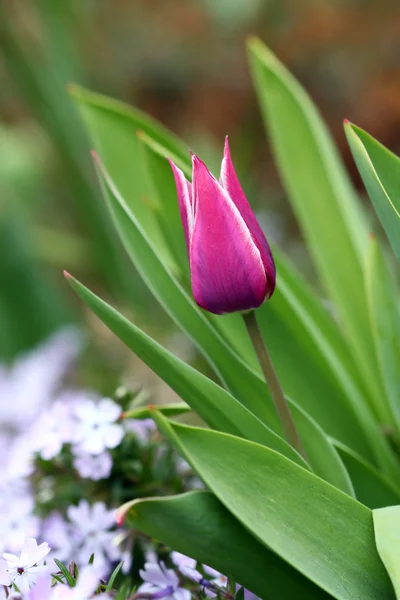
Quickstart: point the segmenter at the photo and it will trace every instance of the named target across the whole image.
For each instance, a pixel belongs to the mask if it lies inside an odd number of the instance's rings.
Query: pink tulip
[[[205,310],[217,314],[246,311],[259,307],[274,292],[276,275],[274,261],[267,241],[258,223],[242,189],[232,163],[227,137],[221,169],[220,182],[211,174],[205,164],[196,156],[192,154],[192,183],[187,181],[182,171],[170,160],[175,179],[181,217],[183,224],[190,265],[192,292],[196,303]]]

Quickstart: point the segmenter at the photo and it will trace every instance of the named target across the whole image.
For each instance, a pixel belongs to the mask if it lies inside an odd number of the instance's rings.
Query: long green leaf
[[[400,599],[400,566],[399,562],[400,546],[400,506],[390,506],[392,507],[383,508],[373,511],[373,517],[377,549],[382,560],[388,572],[396,592],[396,596],[398,600]]]
[[[331,139],[311,100],[293,77],[277,59],[259,40],[252,39],[249,46],[251,67],[254,81],[279,168],[290,200],[306,239],[319,274],[337,309],[340,319],[368,386],[372,393],[374,409],[379,406],[382,390],[369,322],[363,284],[363,258],[366,248],[368,231],[360,206]]]
[[[186,402],[200,415],[209,426],[223,431],[227,431],[235,435],[247,437],[262,444],[272,445],[278,452],[282,452],[293,460],[306,467],[302,458],[279,436],[271,430],[227,392],[212,381],[170,353],[142,331],[97,297],[71,276],[68,276],[68,281],[80,297],[103,322]]]
[[[396,482],[396,480],[392,481],[385,477],[353,451],[339,442],[335,442],[335,446],[338,450],[348,472],[355,490],[356,498],[371,509],[379,508],[400,502],[400,487]]]
[[[155,411],[154,418],[160,429],[200,476],[209,488],[234,516],[261,542],[338,600],[348,600],[358,598],[365,600],[393,599],[392,587],[375,548],[371,510],[270,449],[233,436],[214,431],[185,426],[171,422]]]
[[[151,537],[159,540],[173,549],[209,565],[223,573],[229,573],[240,584],[265,600],[276,600],[282,598],[301,600],[321,600],[331,597],[308,580],[280,558],[256,540],[226,509],[211,493],[203,490],[165,498],[154,498],[131,501],[126,517],[126,524]]]
[[[251,438],[267,445],[273,445],[280,451],[298,460],[300,457],[278,436],[273,434],[272,428],[267,427],[224,390],[167,351],[69,275],[69,282],[81,298],[102,321],[129,347],[147,364],[167,382],[211,427]],[[300,433],[310,464],[314,472],[350,495],[354,493],[347,473],[335,449],[324,433],[314,421],[291,401],[293,416]],[[272,413],[274,409],[270,400],[268,405]]]
[[[365,270],[366,284],[366,291],[372,328],[381,372],[386,389],[386,396],[382,398],[382,412],[386,420],[386,425],[395,427],[395,435],[399,440],[400,428],[400,325],[399,304],[400,296],[393,275],[376,239],[371,237]]]
[[[117,187],[128,204],[135,217],[159,251],[162,258],[169,266],[173,266],[174,261],[165,242],[154,214],[156,206],[152,204],[151,193],[144,170],[139,141],[136,134],[140,131],[146,133],[155,139],[173,148],[175,154],[182,155],[185,149],[183,144],[154,120],[140,111],[122,103],[88,91],[74,85],[70,90],[93,141],[95,147]]]
[[[361,128],[346,121],[345,130],[352,153],[372,203],[395,253],[400,260],[400,194],[399,190],[400,174],[400,159],[391,152]]]

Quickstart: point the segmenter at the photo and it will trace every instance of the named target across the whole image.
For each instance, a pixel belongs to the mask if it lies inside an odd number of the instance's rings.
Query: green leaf
[[[318,600],[330,597],[280,558],[257,541],[226,509],[211,493],[204,491],[196,491],[177,496],[136,500],[130,503],[126,518],[128,525],[182,553],[211,566],[223,573],[230,573],[237,582],[265,600],[275,600],[279,598],[292,598],[298,600]]]
[[[370,242],[366,263],[365,275],[366,281],[366,289],[372,329],[381,373],[386,389],[386,396],[382,398],[382,407],[386,409],[386,418],[385,425],[394,426],[397,438],[400,432],[400,330],[399,297],[397,286],[389,266],[380,248],[377,240],[373,237]]]
[[[400,260],[400,195],[399,191],[400,173],[400,159],[391,152],[361,128],[346,121],[345,126],[345,131],[352,153],[372,203],[396,255]]]
[[[239,436],[243,435],[262,444],[272,445],[277,451],[286,454],[292,459],[307,468],[302,458],[278,435],[266,426],[232,396],[222,388],[173,355],[87,289],[72,277],[68,275],[68,281],[81,298],[102,321],[186,402],[199,414],[210,427],[229,432]]]
[[[363,388],[360,384],[357,370],[345,347],[345,343],[336,325],[320,302],[294,268],[274,249],[279,281],[276,291],[272,299],[256,312],[265,339],[287,392],[295,394],[298,402],[332,437],[341,441],[371,462],[376,464],[389,476],[397,479],[400,475],[400,466],[366,402]],[[297,358],[292,361],[286,360],[289,355]]]
[[[199,475],[208,487],[233,515],[262,543],[338,600],[360,598],[364,600],[393,599],[391,585],[375,548],[371,513],[369,509],[314,475],[266,447],[223,433],[186,426],[171,422],[155,412],[154,418],[160,429]]]
[[[395,484],[396,480],[392,481],[384,476],[353,451],[339,442],[335,441],[335,445],[346,467],[355,490],[357,499],[371,509],[379,508],[400,502],[400,487]]]
[[[76,585],[76,581],[69,571],[67,567],[59,560],[55,558],[54,561],[62,574],[63,574],[67,582],[70,587],[75,587]]]
[[[278,285],[272,298],[257,311],[257,319],[270,352],[279,377],[285,388],[286,393],[294,398],[324,429],[328,434],[352,447],[370,460],[375,461],[368,438],[363,430],[363,421],[366,408],[361,391],[351,369],[352,362],[345,349],[343,340],[336,326],[318,298],[313,294],[307,283],[275,248],[274,255],[278,276]]]
[[[217,385],[175,357],[73,278],[68,276],[69,282],[81,298],[106,325],[174,390],[213,428],[239,435],[244,435],[260,443],[274,446],[278,451],[303,464],[301,457],[269,426],[265,425],[234,398]],[[321,428],[293,402],[289,400],[294,419],[299,431],[311,466],[314,472],[350,495],[354,493],[347,473],[335,449]],[[265,402],[272,415],[275,410],[268,395]]]
[[[388,572],[396,592],[396,596],[398,600],[400,599],[400,566],[399,562],[400,546],[400,506],[392,506],[390,507],[378,509],[373,511],[373,519],[375,531],[375,537],[377,549],[382,560]]]
[[[111,591],[113,588],[114,583],[123,566],[124,562],[125,561],[121,561],[115,568],[112,573],[110,577],[106,587],[106,591]]]
[[[173,266],[173,260],[165,242],[154,214],[155,206],[152,202],[150,189],[144,172],[142,156],[139,148],[140,144],[136,134],[139,131],[146,133],[156,140],[173,148],[175,154],[184,154],[186,150],[182,143],[154,120],[140,111],[122,103],[88,91],[73,85],[70,90],[93,141],[95,147],[117,187],[129,205],[131,211],[159,251],[165,263]]]
[[[249,46],[250,62],[254,81],[278,165],[292,207],[300,224],[321,279],[334,303],[349,342],[371,392],[374,410],[378,411],[382,391],[370,328],[364,291],[363,259],[367,243],[367,228],[363,213],[328,132],[315,107],[302,87],[269,50],[258,39],[252,39]]]

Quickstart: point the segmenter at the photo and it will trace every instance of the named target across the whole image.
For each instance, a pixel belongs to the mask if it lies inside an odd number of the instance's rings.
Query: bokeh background
[[[304,85],[320,109],[362,194],[343,132],[342,121],[345,116],[366,129],[394,151],[400,154],[400,6],[397,0],[0,0],[0,361],[6,363],[31,348],[63,325],[74,324],[84,332],[86,345],[74,377],[80,385],[93,386],[102,394],[110,394],[121,381],[132,387],[149,389],[152,395],[164,398],[170,393],[83,308],[62,278],[62,269],[67,269],[176,353],[194,363],[197,359],[188,341],[181,337],[150,295],[127,260],[105,212],[89,156],[90,143],[66,88],[73,82],[144,109],[188,142],[217,171],[225,133],[229,135],[237,171],[267,233],[280,244],[310,278],[314,277],[297,227],[291,214],[272,159],[248,71],[245,48],[246,36],[256,34],[270,47]]]

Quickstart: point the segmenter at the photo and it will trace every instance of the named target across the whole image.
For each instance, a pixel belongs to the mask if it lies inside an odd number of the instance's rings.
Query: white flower
[[[77,405],[75,409],[76,428],[75,431],[73,452],[77,455],[87,454],[96,455],[100,454],[107,449],[115,448],[121,441],[124,435],[124,430],[121,424],[115,422],[121,417],[121,407],[110,399],[104,398],[97,403],[89,399]]]
[[[30,587],[36,583],[36,577],[48,568],[44,566],[38,566],[38,563],[44,559],[50,551],[49,545],[45,542],[38,546],[35,538],[28,538],[22,548],[20,558],[16,555],[7,553],[3,554],[3,560],[0,564],[0,584],[8,586],[13,585],[17,587],[20,592],[24,594],[28,592]]]
[[[162,593],[163,600],[190,600],[191,594],[189,591],[183,588],[179,587],[179,580],[177,575],[173,569],[167,569],[164,563],[152,563],[145,563],[145,567],[144,570],[140,570],[140,575],[144,582],[138,589],[138,594],[148,594],[156,596],[157,594]]]

